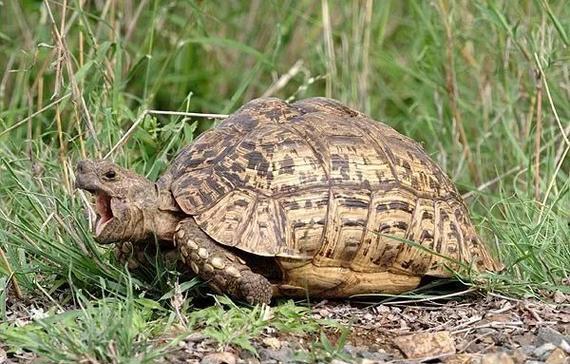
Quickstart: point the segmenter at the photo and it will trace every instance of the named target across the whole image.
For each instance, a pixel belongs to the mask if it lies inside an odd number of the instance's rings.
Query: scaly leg
[[[263,276],[252,271],[241,258],[213,240],[198,227],[193,218],[189,218],[180,222],[176,230],[175,242],[180,252],[183,262],[210,285],[217,293],[225,293],[252,304],[269,303],[272,295],[272,288],[270,282]]]
[[[154,263],[153,261],[156,257],[156,245],[152,243],[142,243],[120,242],[115,244],[114,251],[115,258],[119,264],[123,266],[127,263],[127,267],[131,272],[142,267],[147,267]],[[167,247],[160,246],[159,251],[164,262],[169,265],[175,265],[179,257],[178,251],[173,246]]]

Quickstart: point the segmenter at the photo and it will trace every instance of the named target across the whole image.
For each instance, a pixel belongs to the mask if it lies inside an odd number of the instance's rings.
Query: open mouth
[[[98,236],[101,234],[108,223],[112,221],[114,217],[111,206],[111,197],[105,193],[101,191],[95,192],[96,198],[95,210],[97,217],[95,228],[95,235]]]

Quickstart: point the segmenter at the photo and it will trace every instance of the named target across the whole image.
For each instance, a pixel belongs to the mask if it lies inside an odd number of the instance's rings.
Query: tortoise
[[[154,240],[174,245],[184,265],[206,281],[212,289],[252,304],[267,303],[275,296],[347,297],[355,294],[400,293],[416,288],[424,276],[449,277],[461,266],[478,271],[498,271],[500,267],[477,235],[465,204],[453,183],[436,163],[430,159],[420,144],[379,122],[332,99],[317,97],[289,103],[276,98],[260,98],[247,103],[217,126],[205,132],[181,151],[156,183],[105,160],[85,160],[77,163],[76,186],[95,195],[98,220],[93,231],[98,243],[131,242],[136,247]]]

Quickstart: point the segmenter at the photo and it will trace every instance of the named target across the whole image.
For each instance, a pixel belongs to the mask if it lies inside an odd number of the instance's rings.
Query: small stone
[[[566,353],[570,355],[570,344],[565,340],[564,340],[560,343],[559,348],[560,348],[566,352]]]
[[[281,347],[281,340],[280,342],[277,338],[271,337],[267,337],[269,338],[264,338],[262,341],[265,345],[274,350],[279,350]]]
[[[343,348],[343,351],[348,354],[354,357],[355,356],[364,351],[366,351],[367,348],[360,347],[356,347],[350,344],[345,344]]]
[[[234,354],[227,352],[222,352],[220,353],[212,353],[207,355],[202,359],[200,363],[203,364],[234,364],[237,362],[236,357]]]
[[[556,291],[553,296],[553,299],[555,303],[559,304],[564,303],[567,299],[566,295],[560,291]]]
[[[556,347],[554,344],[550,343],[546,343],[539,347],[534,351],[534,356],[541,360],[546,360],[546,359],[549,355]]]
[[[570,342],[570,338],[562,334],[554,329],[550,327],[539,327],[537,335],[541,343],[552,343],[555,345],[560,346],[563,341]]]
[[[198,342],[202,341],[207,338],[206,337],[204,334],[197,332],[193,332],[184,339],[184,341],[189,342]]]
[[[515,364],[514,359],[513,361],[512,357],[505,353],[489,353],[491,354],[486,354],[481,358],[480,363],[481,364]]]
[[[394,339],[394,342],[404,354],[406,358],[410,359],[433,358],[439,357],[447,355],[455,354],[456,350],[453,338],[448,331],[442,331],[431,333],[427,332],[421,333],[398,337]]]
[[[374,311],[378,313],[386,314],[390,312],[390,308],[389,307],[384,305],[381,305],[374,308]]]
[[[474,355],[472,354],[459,354],[448,357],[442,359],[445,364],[470,364],[474,362]]]
[[[364,358],[361,363],[364,364],[366,360],[369,363],[379,363],[386,362],[390,361],[394,359],[393,355],[387,353],[382,351],[364,351],[360,353],[360,356]]]
[[[567,363],[568,356],[567,358],[567,356],[563,350],[559,348],[556,348],[551,352],[546,361],[546,364],[563,364]]]
[[[527,356],[523,350],[519,348],[513,351],[512,356],[516,364],[522,364],[526,361],[527,357]]]
[[[260,349],[259,353],[260,357],[260,361],[264,363],[274,359],[278,362],[287,363],[293,361],[294,353],[289,347],[283,347],[279,350],[274,350],[266,348]]]
[[[322,310],[321,308],[318,312],[319,315],[324,318],[325,317],[329,316],[330,315],[330,311],[328,309],[324,308]]]
[[[0,363],[4,363],[7,362],[8,358],[7,360],[7,354],[0,346]]]

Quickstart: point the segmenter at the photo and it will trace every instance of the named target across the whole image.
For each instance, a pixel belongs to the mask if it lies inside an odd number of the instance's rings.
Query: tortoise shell
[[[386,125],[376,121],[331,99],[317,98],[306,99],[290,104],[275,98],[263,98],[249,102],[215,128],[204,133],[192,144],[181,151],[158,184],[169,189],[182,210],[193,217],[202,230],[218,243],[260,256],[277,257],[285,268],[312,263],[311,267],[341,267],[356,273],[396,272],[414,276],[450,276],[447,266],[456,267],[459,261],[480,270],[496,270],[497,266],[479,239],[471,222],[465,205],[452,182],[435,162],[431,160],[420,145]]]

